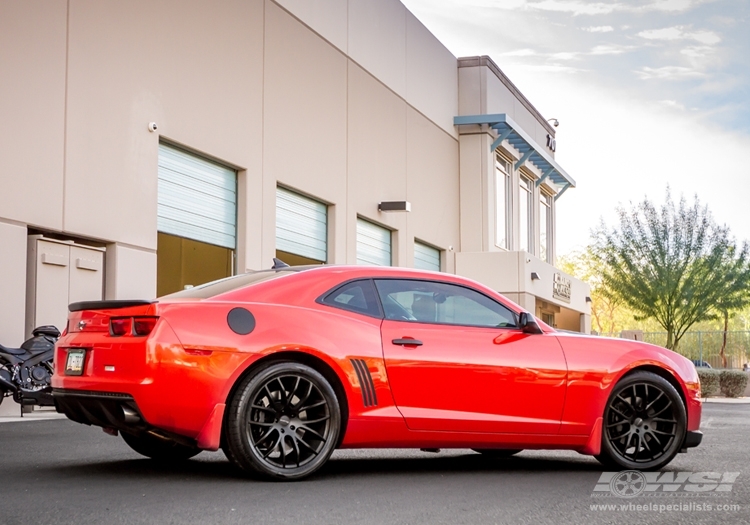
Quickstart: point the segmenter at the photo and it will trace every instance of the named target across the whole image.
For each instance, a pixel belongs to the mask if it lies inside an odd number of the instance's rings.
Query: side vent
[[[351,362],[355,370],[361,387],[364,407],[377,406],[377,399],[373,382],[370,372],[364,360],[360,359],[350,359]]]

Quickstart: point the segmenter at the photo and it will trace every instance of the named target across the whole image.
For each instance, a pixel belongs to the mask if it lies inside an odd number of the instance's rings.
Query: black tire
[[[516,454],[520,453],[523,449],[478,449],[474,448],[472,450],[481,454],[488,457],[497,458],[508,458]]]
[[[685,406],[678,392],[667,380],[651,372],[639,371],[627,376],[614,386],[607,403],[603,417],[601,454],[595,457],[605,466],[620,468],[624,470],[657,470],[668,464],[680,450],[685,437],[687,420]]]
[[[242,381],[229,403],[224,423],[223,450],[231,462],[250,475],[273,480],[300,480],[314,473],[324,465],[336,447],[341,429],[341,413],[339,401],[331,385],[320,373],[308,366],[295,362],[284,361],[270,363],[256,370]]]
[[[201,452],[201,449],[185,445],[172,441],[165,440],[146,434],[137,435],[121,432],[123,440],[136,452],[151,459],[162,462],[178,462],[187,460],[195,456]]]

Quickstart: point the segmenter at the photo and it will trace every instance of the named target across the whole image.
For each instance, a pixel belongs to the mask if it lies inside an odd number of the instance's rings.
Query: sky
[[[557,202],[557,255],[564,255],[589,244],[591,232],[603,219],[608,226],[615,226],[617,205],[627,207],[646,198],[656,203],[663,203],[668,185],[674,197],[698,198],[708,207],[717,223],[727,225],[739,242],[750,239],[750,0],[633,0],[609,1],[563,0],[401,0],[455,56],[489,55],[546,118],[558,118],[556,160],[576,181],[578,187],[568,190]]]

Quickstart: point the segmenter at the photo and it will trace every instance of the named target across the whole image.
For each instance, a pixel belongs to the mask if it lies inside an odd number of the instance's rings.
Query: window
[[[360,218],[357,221],[357,264],[361,264],[383,266],[388,266],[392,265],[391,236],[392,231]]]
[[[327,205],[286,189],[279,187],[277,191],[276,208],[276,257],[291,265],[301,265],[321,263],[327,261]]]
[[[382,304],[386,319],[404,321],[497,328],[517,326],[516,314],[501,304],[472,289],[457,285],[432,281],[416,280],[379,279],[374,281]]]
[[[440,250],[437,249],[425,244],[415,241],[414,246],[414,267],[418,269],[434,271],[441,271],[440,256]]]
[[[508,203],[510,184],[510,175],[509,162],[503,157],[498,154],[496,157],[495,168],[495,192],[496,196],[495,209],[495,243],[497,247],[509,249],[508,236],[509,225],[508,216],[509,203]]]
[[[320,301],[326,305],[374,317],[382,318],[382,316],[372,281],[368,279],[346,283],[328,294]]]
[[[523,176],[520,176],[519,197],[519,222],[520,226],[519,249],[530,253],[534,253],[533,246],[533,240],[531,222],[532,204],[533,184],[531,180]]]
[[[539,214],[540,236],[540,250],[539,255],[541,259],[551,263],[552,254],[551,251],[551,232],[552,228],[551,222],[552,218],[551,209],[552,200],[551,196],[543,192],[540,192],[540,207]]]

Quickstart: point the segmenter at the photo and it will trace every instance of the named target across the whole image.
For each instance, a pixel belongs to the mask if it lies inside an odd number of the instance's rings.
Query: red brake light
[[[112,317],[110,320],[110,334],[113,336],[119,336],[130,335],[131,332],[132,318],[128,317]]]
[[[151,333],[155,326],[158,319],[158,317],[148,317],[144,316],[142,317],[137,317],[133,318],[133,334],[137,336],[145,336]]]

